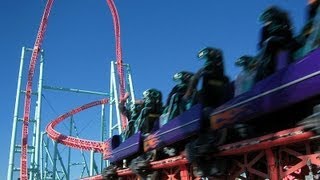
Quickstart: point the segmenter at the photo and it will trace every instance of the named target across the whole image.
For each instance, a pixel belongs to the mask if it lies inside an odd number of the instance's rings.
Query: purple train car
[[[280,130],[283,128],[288,128],[296,126],[296,123],[308,115],[312,113],[312,106],[319,104],[320,86],[320,50],[319,48],[305,57],[285,67],[283,67],[270,76],[255,84],[251,90],[234,98],[215,109],[210,116],[210,125],[211,129],[215,130],[226,127],[230,127],[237,123],[247,123],[257,128],[260,133],[270,133],[270,131]],[[145,137],[138,133],[129,138],[118,146],[112,150],[110,161],[116,162],[133,155],[155,149],[161,148],[183,140],[198,133],[201,129],[201,119],[202,109],[199,103],[187,111],[173,119],[156,131],[150,134]]]

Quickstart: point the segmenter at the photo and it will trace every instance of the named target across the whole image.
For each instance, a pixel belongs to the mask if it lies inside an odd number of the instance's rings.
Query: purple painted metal
[[[143,141],[144,151],[148,151],[152,149],[159,148],[166,146],[184,139],[192,135],[200,130],[200,124],[201,124],[200,120],[202,109],[200,104],[194,106],[189,110],[183,113],[167,123],[158,130],[151,134]]]
[[[110,159],[109,158],[110,162],[115,162],[121,160],[139,152],[140,151],[141,143],[141,134],[142,133],[138,132],[126,140],[122,143],[116,148],[112,150],[111,158]]]
[[[290,61],[290,55],[289,51],[280,51],[277,56],[276,59],[277,59],[276,68],[277,71],[287,67]]]
[[[145,151],[148,151],[157,148],[163,147],[179,141],[187,137],[192,135],[197,132],[200,128],[201,106],[200,104],[194,106],[188,111],[182,114],[169,122],[163,126],[160,130],[156,131],[145,138],[143,145]],[[141,145],[141,134],[142,133],[138,132],[126,140],[122,143],[116,148],[112,150],[112,154],[110,158],[110,162],[115,162],[121,160],[139,152]]]
[[[320,65],[319,61],[320,55],[320,48],[306,57],[275,73],[269,77],[257,83],[253,88],[253,89],[239,96],[234,98],[223,105],[214,110],[210,119],[212,129],[217,129],[240,120],[249,120],[266,113],[278,110],[282,108],[302,101],[320,94],[320,86],[316,86],[320,83]]]

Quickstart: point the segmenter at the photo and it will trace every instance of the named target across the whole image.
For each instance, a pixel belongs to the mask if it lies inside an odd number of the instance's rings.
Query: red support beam
[[[298,127],[259,137],[231,144],[224,145],[218,148],[222,151],[212,156],[231,156],[239,157],[239,159],[235,161],[235,168],[231,176],[235,178],[239,177],[239,175],[245,171],[247,171],[249,176],[263,178],[269,178],[272,180],[278,180],[285,177],[306,166],[306,163],[308,159],[314,164],[320,166],[319,154],[312,154],[304,155],[287,148],[281,148],[276,151],[285,151],[292,156],[299,158],[302,162],[293,165],[288,169],[285,172],[278,169],[283,165],[275,163],[281,160],[281,153],[277,159],[271,149],[274,147],[289,146],[293,144],[303,144],[306,148],[306,152],[310,152],[311,149],[306,142],[311,140],[316,140],[313,132],[304,131],[302,128]],[[158,161],[151,162],[151,169],[155,170],[166,169],[171,169],[177,166],[180,170],[180,175],[181,179],[190,178],[190,173],[187,168],[188,160],[182,155]],[[267,169],[256,169],[255,166],[257,162],[265,161],[264,157],[266,157],[268,163],[267,165]],[[127,177],[133,174],[130,169],[118,170],[118,175]]]
[[[187,166],[184,164],[183,164],[179,166],[180,168],[180,178],[184,180],[189,180],[190,178],[189,172]]]
[[[276,158],[275,158],[274,154],[270,148],[269,148],[265,150],[267,160],[268,168],[268,172],[270,180],[279,180],[279,175],[276,162]]]
[[[257,151],[259,150],[266,149],[278,146],[291,144],[294,143],[304,141],[309,139],[315,135],[314,132],[308,131],[303,131],[302,128],[294,128],[292,129],[286,130],[275,133],[260,137],[247,140],[236,143],[224,145],[220,147],[219,148],[220,152],[215,155],[220,156],[227,156],[232,155],[243,154],[247,152]]]

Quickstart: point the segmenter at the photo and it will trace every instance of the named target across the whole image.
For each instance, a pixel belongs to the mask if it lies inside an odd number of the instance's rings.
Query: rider
[[[208,159],[207,155],[215,151],[217,146],[224,142],[224,140],[226,137],[226,132],[224,128],[222,131],[214,131],[214,132],[207,128],[209,121],[209,116],[213,108],[217,107],[232,97],[232,94],[230,90],[229,79],[224,73],[223,60],[222,50],[210,47],[203,48],[198,54],[198,59],[204,59],[205,61],[204,67],[199,70],[193,77],[189,85],[187,92],[184,97],[184,99],[188,99],[190,97],[191,93],[196,86],[202,76],[202,87],[199,93],[199,98],[200,102],[203,106],[202,125],[202,131],[198,135],[197,139],[187,144],[186,148],[186,152],[189,162],[193,164],[196,171],[195,171],[199,176],[206,175],[218,175],[224,167],[224,164],[221,164],[217,159],[213,160]],[[219,167],[215,166],[219,164]]]
[[[130,108],[127,108],[125,104],[125,103],[129,97],[130,93],[126,93],[124,97],[120,100],[119,105],[119,109],[121,114],[125,116],[128,120],[128,124],[126,128],[123,133],[123,138],[126,139],[133,135],[134,131],[134,124],[141,112],[142,108],[144,102],[141,100],[137,100],[132,104]]]
[[[155,126],[159,124],[157,122],[162,112],[162,94],[159,90],[155,89],[149,89],[143,92],[143,104],[141,112],[139,116],[135,122],[135,132],[141,131],[142,135],[146,136],[153,131],[159,127]],[[154,150],[145,153],[139,156],[132,160],[129,166],[130,169],[136,174],[142,178],[147,178],[156,176],[156,172],[152,172],[149,168],[150,164],[150,161],[153,161],[156,157],[156,150]]]
[[[139,116],[142,109],[143,103],[143,101],[139,100],[137,100],[129,109],[126,105],[126,102],[130,95],[129,93],[126,93],[122,99],[120,99],[118,107],[120,111],[120,113],[128,119],[128,124],[126,128],[127,129],[124,129],[122,136],[124,140],[128,139],[134,132],[134,123],[137,119]],[[112,163],[103,170],[102,175],[104,178],[105,179],[110,179],[110,180],[114,179],[118,179],[117,173],[116,171],[122,166],[121,163],[117,162],[118,163]]]
[[[242,71],[238,74],[235,80],[235,96],[237,96],[251,89],[253,86],[255,82],[256,68],[257,62],[255,58],[255,57],[245,55],[236,60],[235,65],[241,67],[242,67]]]
[[[183,95],[187,92],[188,85],[191,79],[194,74],[190,72],[184,71],[182,71],[177,73],[173,76],[173,80],[178,84],[174,86],[169,94],[166,102],[164,111],[160,119],[160,126],[164,125],[165,124],[170,120],[177,116],[186,110],[190,108],[188,107],[191,106],[196,102],[192,102],[187,103],[182,100]]]
[[[263,48],[265,45],[266,40],[267,40],[272,37],[277,37],[282,38],[283,41],[286,41],[283,43],[291,41],[293,37],[292,28],[291,22],[287,13],[283,10],[278,7],[274,6],[272,6],[268,8],[260,15],[259,20],[262,24],[263,26],[261,32],[261,38],[259,44],[259,49]]]
[[[293,37],[292,27],[291,22],[287,13],[283,10],[276,6],[272,6],[267,9],[260,15],[259,19],[263,26],[261,32],[261,39],[258,45],[261,55],[260,53],[256,78],[256,81],[259,81],[270,75],[276,71],[277,67],[283,63],[279,64],[277,63],[281,63],[276,61],[276,57],[280,51],[288,52],[287,61],[283,64],[287,64],[291,62],[293,58],[291,57],[294,51],[300,47],[299,45]]]
[[[205,108],[209,108],[211,109],[216,107],[220,105],[227,100],[231,98],[229,91],[229,78],[224,74],[223,59],[223,55],[220,49],[209,47],[202,49],[198,54],[198,59],[205,59],[204,65],[192,78],[187,91],[183,98],[184,100],[189,99],[197,85],[202,76],[202,87],[199,93],[199,98],[200,102]]]
[[[135,122],[135,132],[141,131],[143,134],[147,134],[151,132],[153,128],[157,128],[158,127],[154,127],[155,123],[159,118],[162,113],[163,108],[162,107],[162,94],[159,90],[155,89],[149,89],[143,92],[143,104],[141,112],[139,116]]]

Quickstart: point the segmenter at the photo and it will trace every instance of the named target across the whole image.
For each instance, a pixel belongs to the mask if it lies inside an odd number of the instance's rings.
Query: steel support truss
[[[311,180],[320,178],[320,156],[319,147],[320,139],[314,132],[303,130],[305,129],[299,127],[286,130],[260,137],[221,146],[219,153],[211,155],[213,158],[217,157],[225,159],[228,163],[228,172],[222,179],[232,180],[237,179],[259,179],[282,180],[305,179]],[[174,180],[176,179],[191,180],[201,179],[201,177],[194,177],[191,166],[183,154],[172,158],[151,162],[151,169],[160,173],[161,179]],[[137,179],[130,169],[118,170],[118,175],[124,179]],[[102,179],[102,177],[98,175],[97,176],[86,178],[84,179]]]
[[[32,95],[37,97],[36,101],[31,101],[31,110],[34,110],[34,116],[30,118],[30,119],[32,136],[27,138],[31,140],[28,146],[28,158],[30,158],[30,162],[28,165],[28,177],[30,180],[37,179],[70,179],[70,175],[71,167],[76,166],[83,166],[81,176],[79,177],[90,176],[100,173],[104,166],[104,161],[102,155],[99,159],[100,163],[98,165],[95,159],[95,153],[91,151],[89,163],[86,159],[84,152],[81,151],[82,162],[71,162],[71,150],[69,147],[68,152],[67,159],[63,161],[61,155],[59,148],[58,143],[51,140],[47,137],[46,133],[40,131],[45,129],[41,127],[42,121],[42,112],[43,90],[52,90],[62,92],[62,91],[108,97],[108,93],[99,92],[70,88],[56,87],[43,85],[44,77],[44,52],[42,49],[40,52],[39,72],[36,73],[38,81],[37,88],[33,91]],[[33,49],[22,47],[19,70],[15,103],[14,110],[12,131],[7,176],[7,180],[18,179],[20,170],[19,161],[21,150],[21,138],[21,134],[19,134],[19,127],[20,129],[23,122],[21,109],[23,106],[23,101],[20,96],[27,92],[21,88],[21,84],[26,80],[26,76],[24,60],[28,53],[32,53]],[[106,105],[101,105],[101,141],[106,140],[106,117],[105,113],[106,109]],[[76,125],[74,123],[73,117],[70,117],[69,135],[79,136]]]

